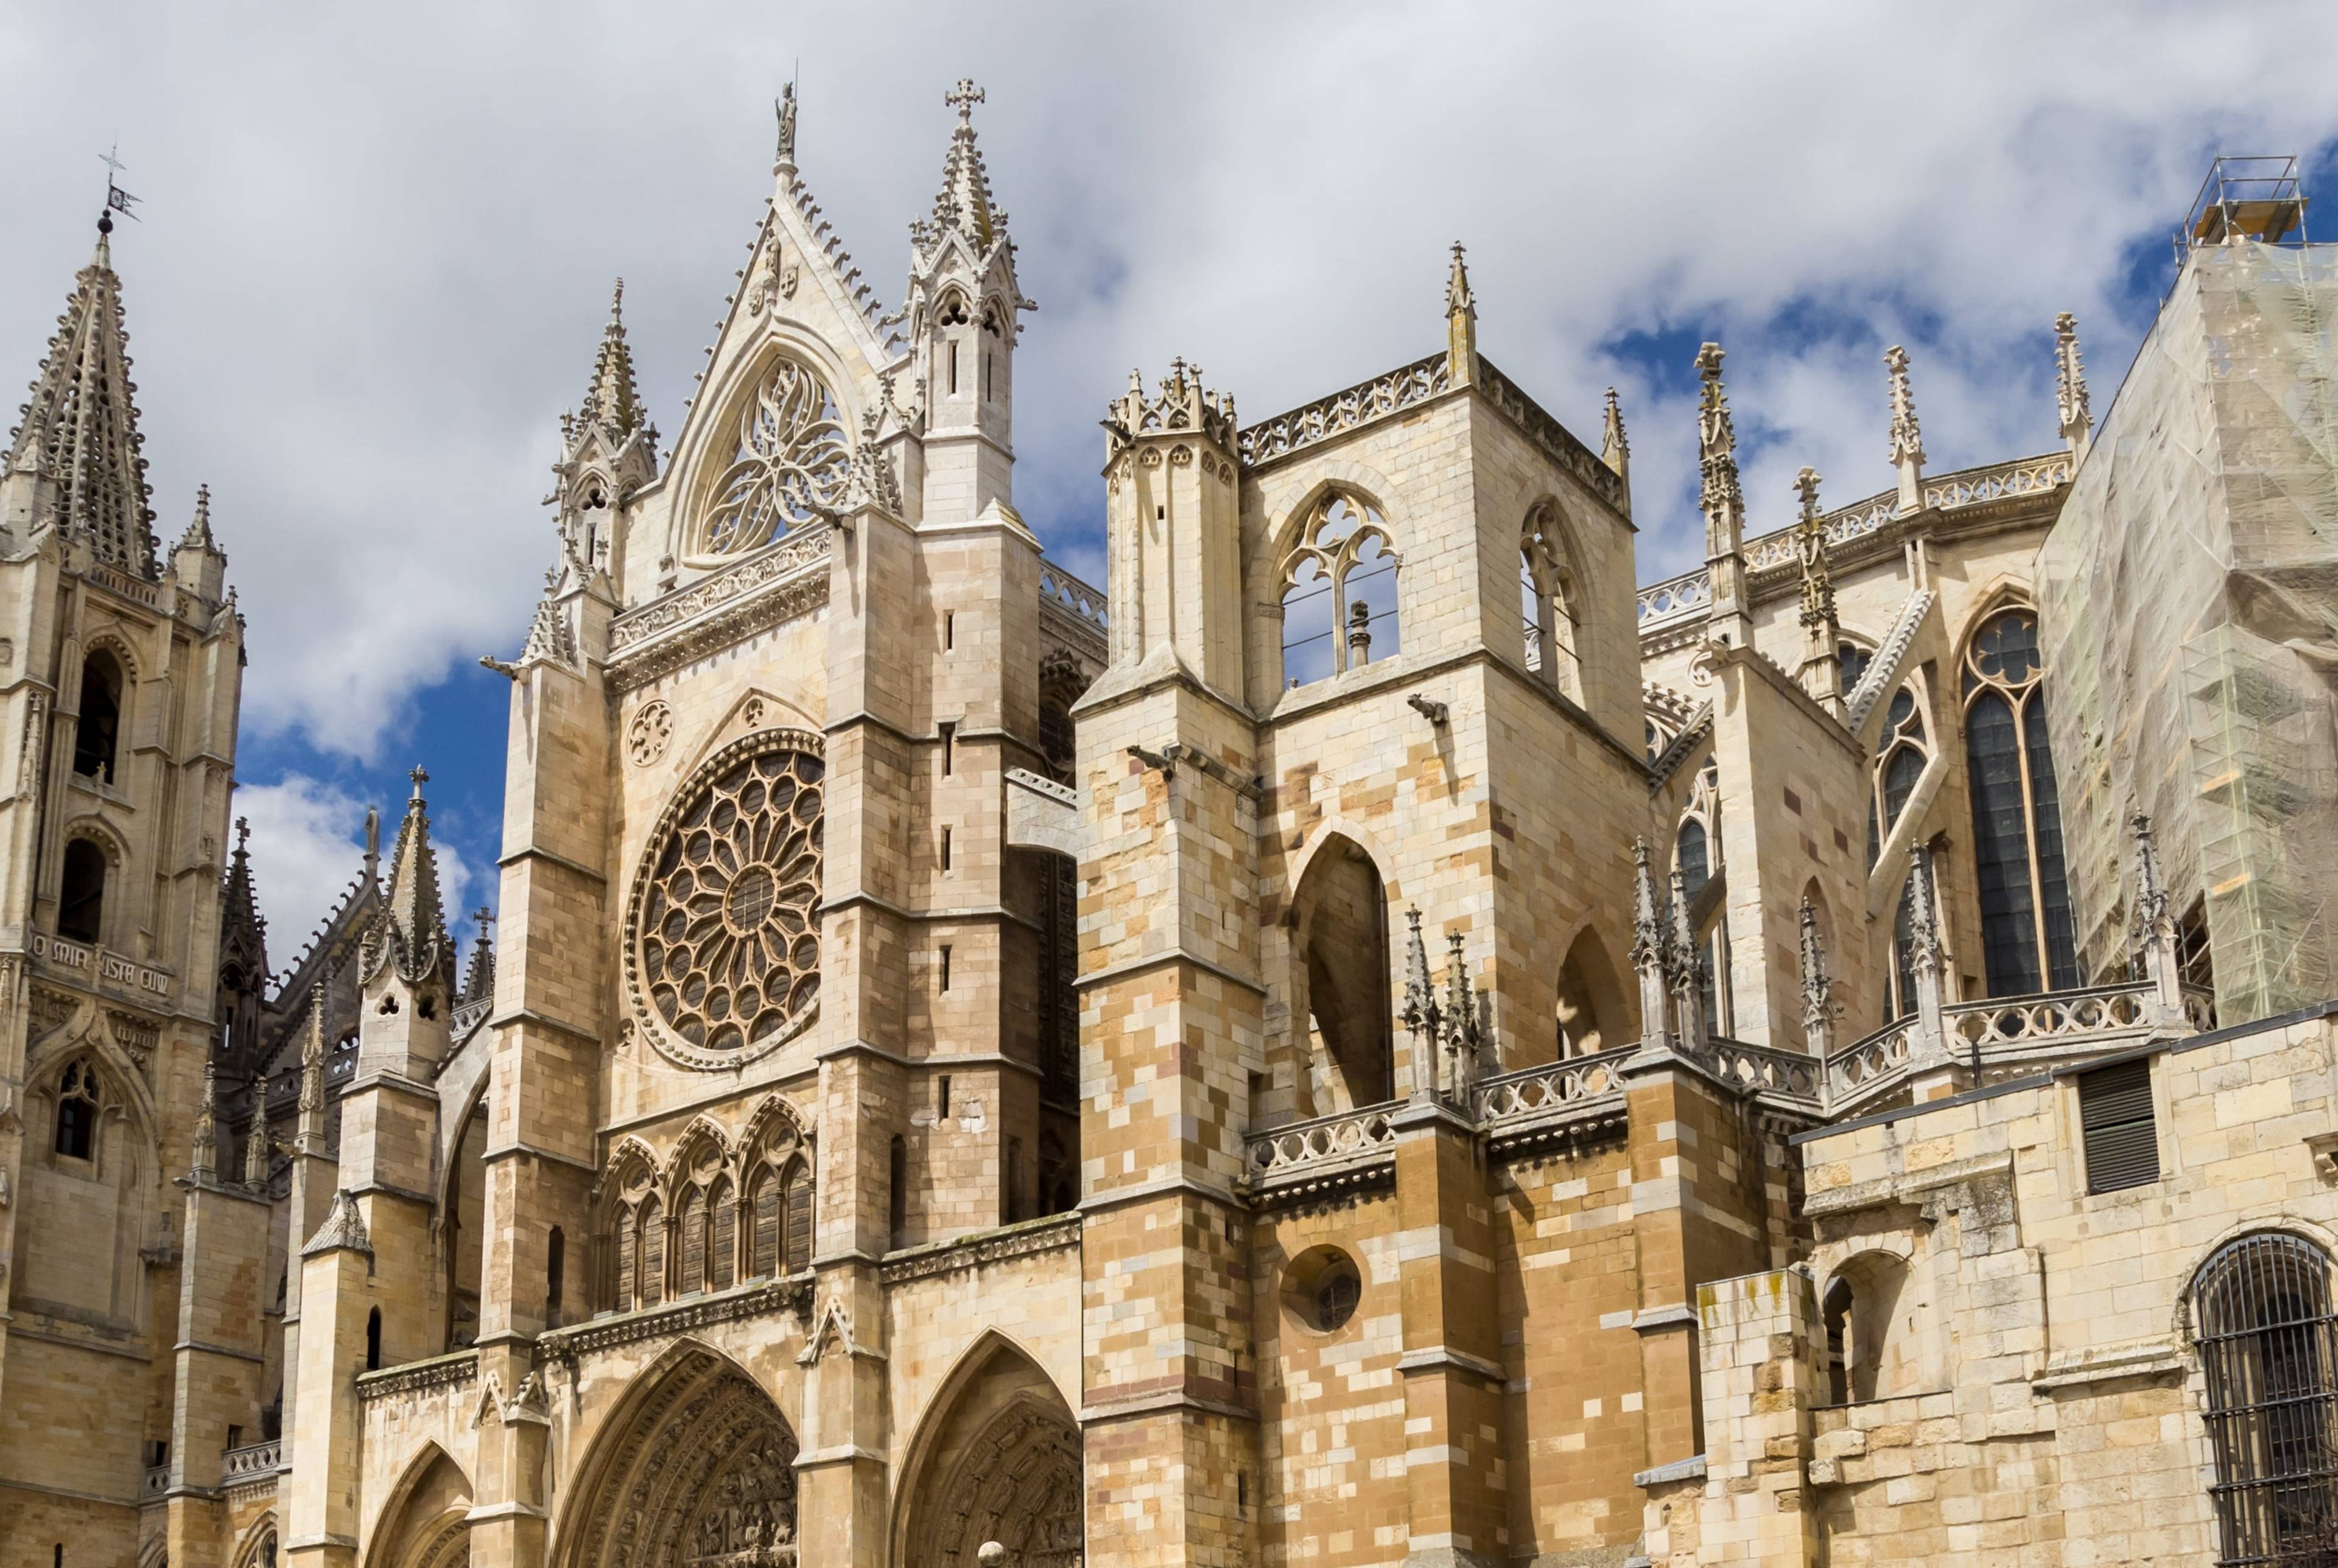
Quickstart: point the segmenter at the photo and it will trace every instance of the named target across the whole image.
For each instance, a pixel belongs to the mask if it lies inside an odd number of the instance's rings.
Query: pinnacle
[[[643,414],[622,318],[623,279],[615,281],[610,318],[606,324],[582,410],[582,419],[606,424],[625,436],[643,426]]]
[[[1457,240],[1451,246],[1451,261],[1446,301],[1448,316],[1464,312],[1474,313],[1474,299],[1467,270],[1464,246]]]
[[[215,550],[216,546],[211,525],[210,514],[211,494],[207,484],[199,485],[193,517],[176,547],[182,549],[192,548]]]
[[[1004,214],[995,212],[987,174],[971,122],[972,106],[985,101],[986,93],[970,81],[962,78],[945,102],[959,112],[945,162],[942,188],[936,200],[931,219],[935,238],[954,230],[966,237],[978,254],[987,252],[1004,230]]]
[[[429,776],[418,766],[411,770],[412,791],[390,859],[389,882],[384,897],[382,918],[402,970],[411,978],[419,978],[451,945],[445,923],[435,852],[429,840],[427,805],[421,789]]]
[[[235,823],[237,838],[222,891],[222,948],[226,947],[238,937],[248,935],[258,959],[259,973],[265,974],[265,920],[258,914],[248,847],[250,832],[248,818],[239,817]]]

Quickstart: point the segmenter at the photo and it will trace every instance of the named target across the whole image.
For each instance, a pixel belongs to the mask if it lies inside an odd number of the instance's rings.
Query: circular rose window
[[[667,1055],[694,1066],[728,1066],[776,1047],[801,1030],[817,1012],[823,766],[816,736],[791,733],[752,737],[718,754],[669,811],[652,838],[635,888],[629,957],[635,1001],[646,1014],[652,1039]]]

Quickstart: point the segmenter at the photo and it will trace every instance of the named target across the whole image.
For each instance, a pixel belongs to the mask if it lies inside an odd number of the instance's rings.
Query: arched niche
[[[937,1394],[921,1422],[904,1469],[893,1561],[926,1568],[976,1568],[984,1544],[997,1542],[1018,1568],[1077,1568],[1083,1558],[1085,1519],[1081,1437],[1072,1412],[1054,1383],[1025,1353],[994,1333],[977,1342]]]
[[[1561,965],[1557,979],[1556,1014],[1557,1054],[1563,1058],[1587,1055],[1631,1044],[1639,1034],[1631,1014],[1632,995],[1596,931],[1587,927],[1577,936]]]
[[[1383,1102],[1394,1096],[1393,1014],[1386,890],[1370,854],[1352,839],[1335,832],[1315,847],[1302,875],[1290,909],[1293,941],[1291,987],[1293,1044],[1300,1047],[1313,1114],[1327,1114]]]

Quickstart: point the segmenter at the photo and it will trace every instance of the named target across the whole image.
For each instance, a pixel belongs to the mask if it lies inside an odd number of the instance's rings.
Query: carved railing
[[[170,1466],[166,1464],[146,1468],[142,1474],[142,1496],[147,1499],[158,1498],[168,1491],[170,1481]]]
[[[229,1450],[223,1455],[222,1474],[224,1481],[231,1484],[241,1480],[255,1478],[272,1474],[282,1468],[282,1446],[280,1438]]]
[[[2013,496],[2045,493],[2068,481],[2072,471],[2069,455],[2063,453],[2022,458],[1952,473],[1927,482],[1922,489],[1925,506],[1947,512]],[[1638,598],[1638,623],[1644,632],[1703,609],[1711,598],[1706,572],[1701,569],[1640,589]],[[1824,514],[1822,519],[1831,546],[1878,532],[1899,514],[1897,490],[1876,495]],[[1796,561],[1793,526],[1749,538],[1741,545],[1747,571],[1754,573]]]
[[[1721,1036],[1712,1036],[1701,1049],[1691,1047],[1688,1053],[1723,1080],[1741,1087],[1812,1102],[1819,1102],[1822,1063],[1809,1054],[1753,1044]]]
[[[1247,1141],[1246,1165],[1252,1180],[1269,1180],[1307,1168],[1371,1158],[1394,1148],[1394,1132],[1390,1118],[1400,1102],[1389,1102],[1380,1105],[1292,1123],[1253,1135]]]
[[[1622,1084],[1616,1067],[1638,1048],[1635,1045],[1488,1077],[1476,1085],[1473,1094],[1475,1113],[1489,1127],[1509,1119],[1536,1116],[1622,1093]]]
[[[1039,589],[1043,606],[1057,607],[1076,622],[1101,638],[1109,633],[1109,605],[1105,594],[1051,564],[1041,564]]]
[[[1447,391],[1449,385],[1449,357],[1441,352],[1261,422],[1237,432],[1237,455],[1243,466],[1253,466],[1379,420]]]
[[[1830,1112],[1841,1112],[1899,1082],[1906,1075],[1917,1019],[1903,1017],[1827,1056],[1824,1070],[1824,1098]]]
[[[1476,360],[1478,390],[1562,468],[1613,506],[1622,507],[1625,497],[1624,481],[1610,466],[1481,355]]]
[[[1968,1054],[1977,1048],[1984,1056],[2007,1054],[2018,1047],[2025,1056],[2038,1046],[2058,1047],[2075,1039],[2140,1033],[2148,1026],[2154,989],[2148,982],[2115,986],[1955,1004],[1942,1009],[1943,1024],[1954,1049]]]

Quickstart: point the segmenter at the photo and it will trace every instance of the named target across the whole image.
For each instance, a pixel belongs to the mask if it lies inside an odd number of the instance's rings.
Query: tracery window
[[[59,1084],[53,1148],[57,1154],[85,1161],[93,1159],[100,1105],[98,1080],[93,1067],[86,1061],[78,1060],[67,1065]]]
[[[2036,612],[2027,607],[2001,611],[1981,624],[1966,653],[1963,689],[1985,969],[1990,995],[2022,995],[2078,985],[2071,903],[2066,877],[2058,792],[2050,752]]]
[[[820,983],[818,913],[822,867],[822,763],[817,737],[783,732],[716,755],[700,783],[680,798],[653,837],[636,887],[629,958],[653,1042],[663,1054],[692,1066],[726,1067],[780,1045],[814,1016]]]
[[[1574,577],[1556,511],[1547,502],[1530,511],[1521,533],[1519,580],[1527,666],[1561,692],[1580,701],[1581,690],[1577,648],[1577,612]]]
[[[1902,685],[1893,697],[1877,745],[1878,763],[1873,772],[1869,817],[1869,863],[1871,868],[1881,858],[1882,842],[1896,825],[1923,772],[1931,752],[1922,709],[1911,686]]]
[[[712,485],[689,553],[699,561],[750,552],[832,511],[842,498],[851,470],[851,448],[842,413],[830,390],[815,372],[792,358],[777,359],[742,404],[732,461]]]
[[[1398,610],[1398,559],[1383,520],[1374,509],[1336,492],[1317,505],[1282,566],[1282,660],[1286,686],[1295,688],[1387,658],[1400,651]]]
[[[2333,1310],[2330,1261],[2319,1247],[2293,1234],[2260,1233],[2228,1243],[2201,1269],[2190,1303],[2205,1384],[2205,1420],[2218,1477],[2211,1491],[2219,1520],[2223,1564],[2319,1560],[2338,1524],[2338,1316]]]

